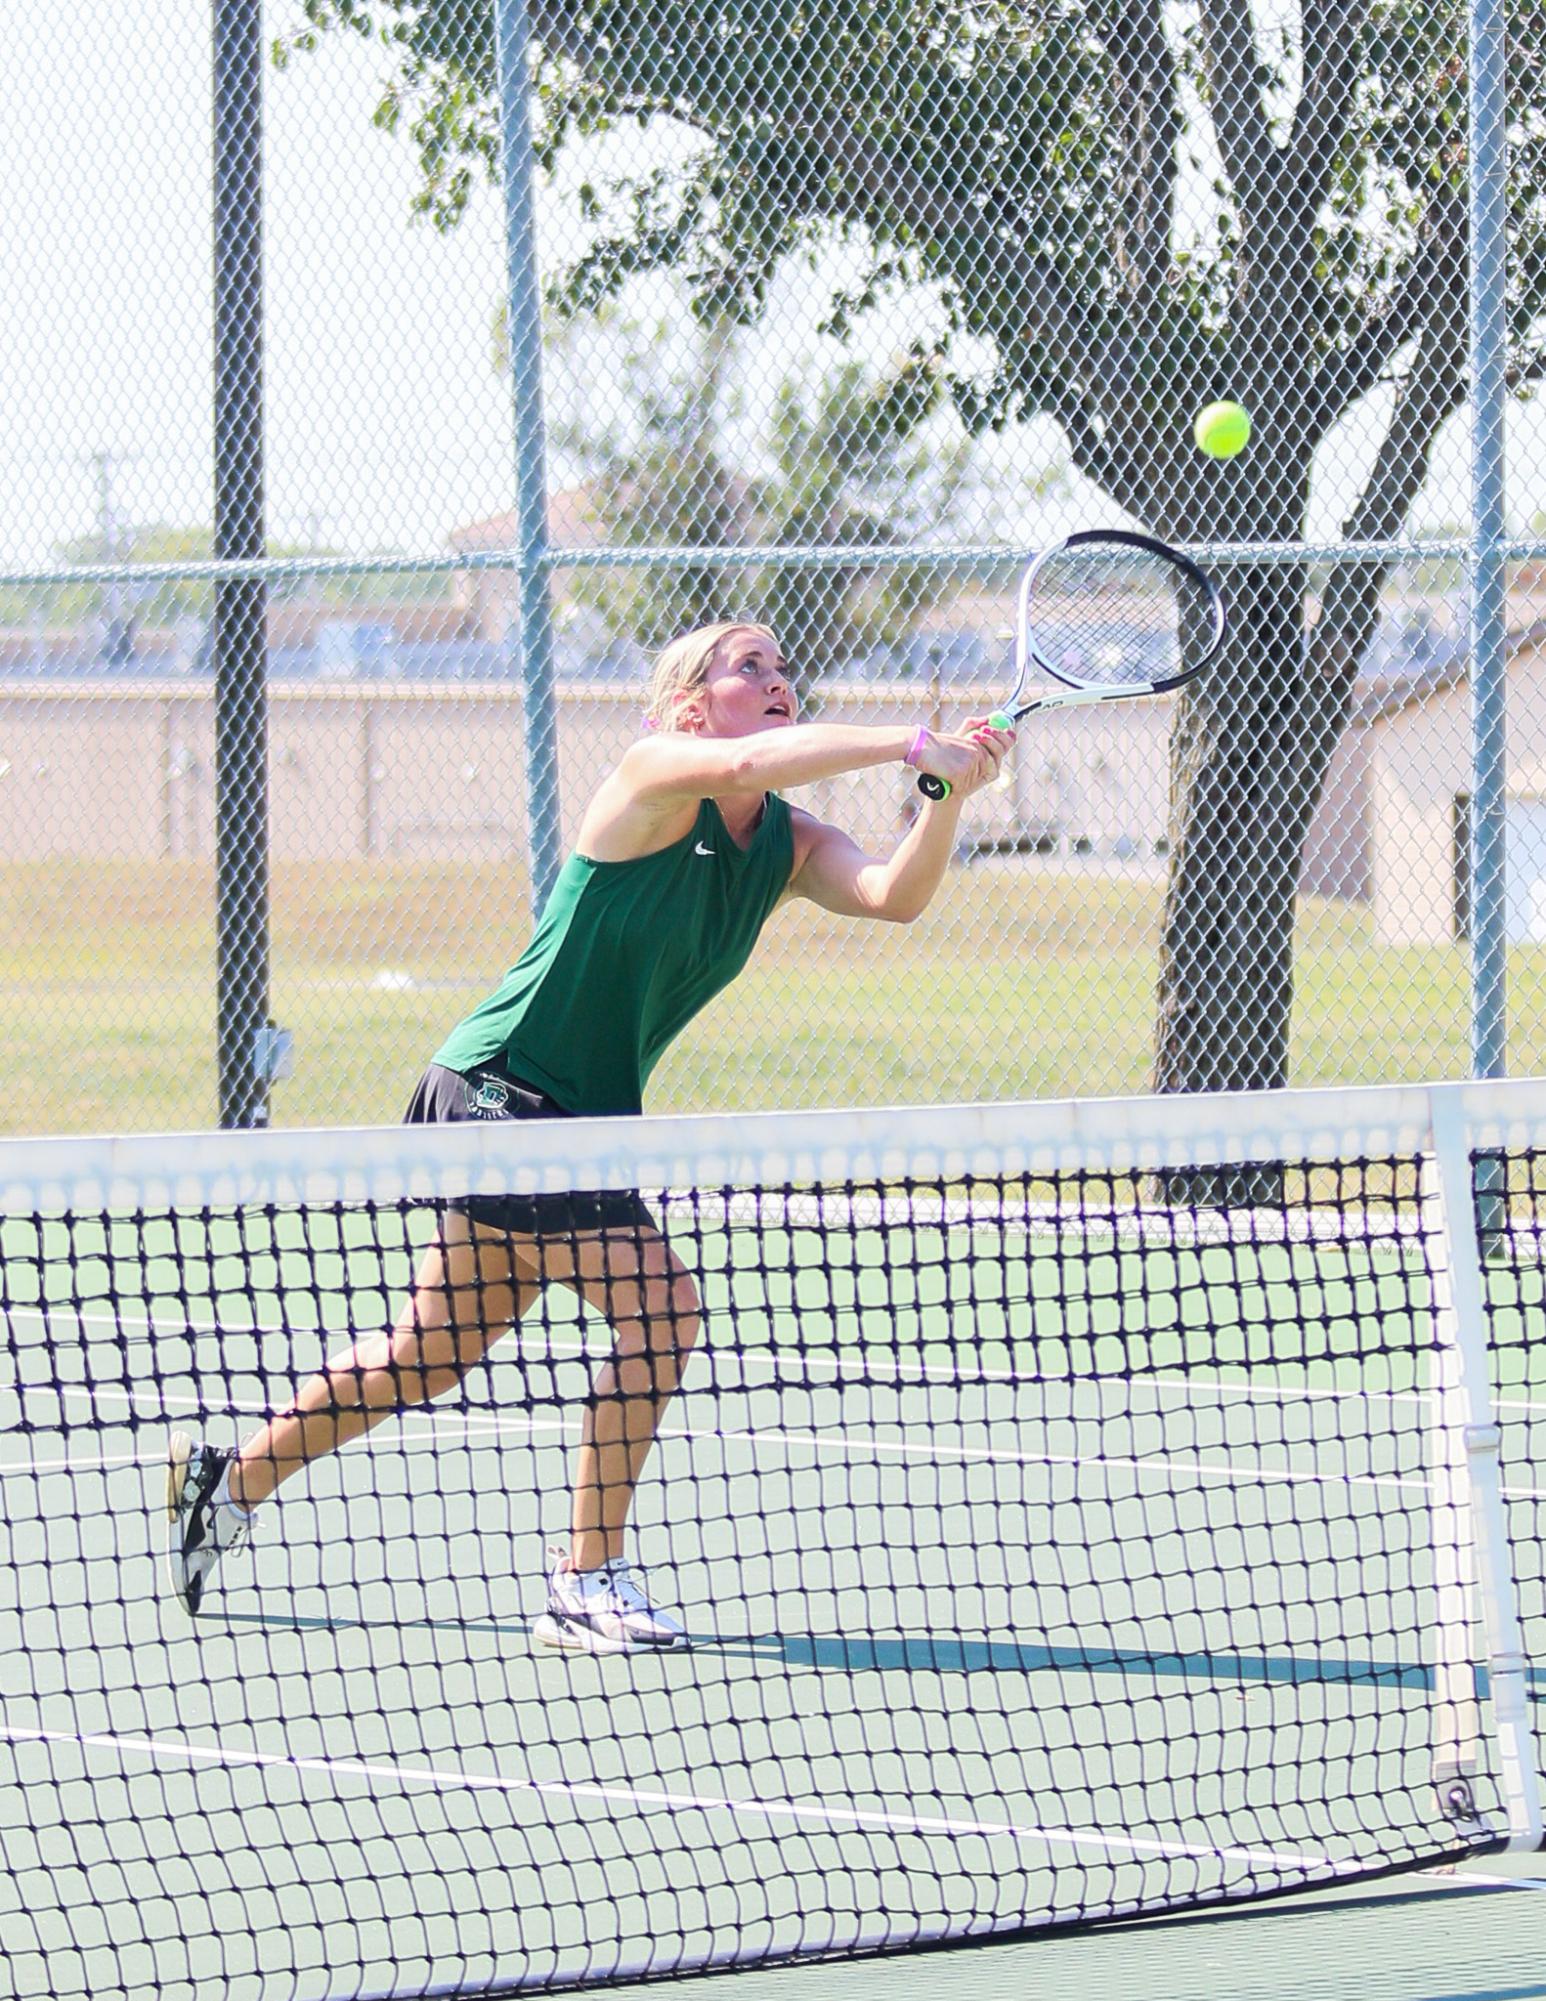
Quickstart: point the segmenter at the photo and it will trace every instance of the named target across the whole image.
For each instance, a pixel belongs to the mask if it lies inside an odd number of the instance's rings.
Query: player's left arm
[[[796,863],[786,895],[803,897],[834,914],[910,924],[923,911],[941,883],[955,848],[960,811],[967,797],[995,778],[1014,733],[989,730],[983,718],[971,718],[966,728],[977,737],[977,767],[942,801],[924,801],[905,835],[888,858],[870,855],[843,830],[791,806]]]

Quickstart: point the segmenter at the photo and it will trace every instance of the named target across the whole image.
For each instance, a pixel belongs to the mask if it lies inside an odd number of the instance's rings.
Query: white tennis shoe
[[[555,1561],[550,1572],[548,1606],[533,1628],[535,1640],[549,1647],[606,1655],[634,1650],[669,1651],[686,1647],[688,1635],[676,1620],[650,1604],[636,1582],[627,1559],[617,1557],[599,1568],[582,1572],[569,1569],[567,1553],[556,1545],[548,1551]]]
[[[169,1440],[166,1497],[168,1523],[168,1572],[173,1592],[191,1618],[199,1611],[206,1584],[224,1554],[249,1543],[251,1518],[215,1499],[226,1470],[236,1453],[197,1442],[184,1432],[174,1432]]]

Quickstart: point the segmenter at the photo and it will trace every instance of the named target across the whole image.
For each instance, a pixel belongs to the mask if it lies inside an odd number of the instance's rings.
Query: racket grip
[[[918,790],[931,800],[938,801],[949,797],[952,789],[948,782],[932,774],[924,773],[919,776],[917,783]]]

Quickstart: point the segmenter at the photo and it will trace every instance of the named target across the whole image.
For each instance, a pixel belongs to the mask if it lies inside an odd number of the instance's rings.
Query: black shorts
[[[447,1207],[488,1228],[534,1237],[559,1237],[610,1229],[659,1234],[656,1221],[636,1190],[572,1191],[552,1195],[471,1197],[449,1201]],[[575,1117],[542,1091],[520,1081],[492,1062],[464,1074],[431,1062],[417,1085],[404,1116],[404,1123],[506,1122]]]

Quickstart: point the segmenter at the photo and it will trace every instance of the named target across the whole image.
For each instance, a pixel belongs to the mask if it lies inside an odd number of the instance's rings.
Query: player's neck
[[[761,821],[766,808],[767,794],[759,789],[754,793],[732,793],[719,796],[714,802],[727,831],[740,847],[748,845]]]

